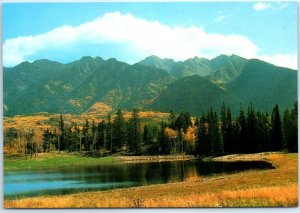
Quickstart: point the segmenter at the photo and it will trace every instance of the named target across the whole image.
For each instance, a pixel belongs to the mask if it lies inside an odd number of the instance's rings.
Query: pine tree
[[[82,133],[79,126],[77,124],[74,128],[74,142],[75,142],[74,146],[74,150],[77,151],[81,152],[82,151],[81,149],[82,147],[81,148],[82,143],[81,145],[82,139]]]
[[[69,127],[65,128],[65,137],[64,141],[65,145],[65,150],[69,151],[70,152],[74,150],[73,141],[75,141],[73,131],[72,133],[72,128],[71,126],[67,126]]]
[[[159,127],[155,124],[156,125],[146,125],[144,126],[143,139],[147,152],[147,154],[154,155],[155,155],[159,154],[159,139],[160,131]]]
[[[255,112],[253,108],[252,103],[251,104],[248,108],[247,120],[246,124],[247,136],[245,143],[246,147],[246,152],[249,153],[253,153],[257,151],[256,131],[256,119]]]
[[[272,124],[271,133],[271,147],[272,151],[278,151],[283,149],[283,136],[281,120],[279,110],[277,103],[272,112],[271,120]]]
[[[227,149],[226,151],[229,153],[235,153],[236,151],[236,144],[234,143],[233,134],[233,128],[232,123],[231,112],[230,107],[227,108],[226,117],[226,125],[225,138],[223,135],[224,151],[225,152],[225,142],[226,140]]]
[[[256,136],[255,140],[257,145],[257,152],[262,152],[270,150],[270,124],[268,120],[268,116],[267,115],[263,113],[257,112],[257,121]]]
[[[244,112],[241,106],[239,117],[238,119],[239,129],[239,137],[238,144],[237,149],[238,147],[238,152],[243,153],[247,153],[247,146],[245,144],[247,140],[247,133],[246,120]]]
[[[51,138],[51,133],[49,129],[47,127],[47,129],[43,131],[43,141],[42,146],[43,152],[49,152],[50,148]]]
[[[83,127],[83,131],[82,129],[84,140],[84,149],[87,151],[89,151],[91,147],[90,146],[90,125],[88,119],[86,119],[86,121]]]
[[[141,122],[140,120],[139,113],[137,109],[133,109],[133,111],[131,117],[128,122],[128,127],[127,136],[129,148],[130,152],[133,152],[135,156],[136,155],[141,154],[142,142]]]
[[[60,132],[59,141],[59,145],[58,149],[60,153],[61,150],[65,150],[65,124],[63,118],[62,114],[61,116],[60,114],[59,128]]]
[[[207,141],[207,129],[206,125],[207,125],[205,116],[204,113],[200,119],[198,119],[197,137],[196,140],[196,146],[195,151],[196,155],[200,156],[205,156],[209,155],[209,151]]]
[[[173,129],[175,129],[175,125],[176,117],[173,111],[174,110],[171,110],[169,116],[168,121],[169,119],[169,127]]]
[[[30,157],[32,158],[34,153],[37,151],[36,142],[34,141],[34,137],[35,133],[33,129],[30,129],[26,134],[26,145],[25,154],[27,159],[27,155],[28,151],[30,153]]]
[[[113,134],[113,152],[117,151],[117,150],[121,151],[121,150],[124,146],[126,143],[126,124],[121,110],[118,110],[117,114],[113,121],[112,126]]]
[[[283,122],[283,126],[286,144],[289,152],[298,152],[298,126],[297,103],[295,103],[293,109],[290,111],[287,109],[284,114]]]
[[[217,114],[211,107],[207,115],[208,121],[207,142],[208,148],[207,153],[208,151],[208,155],[217,156],[223,154],[224,150],[223,141],[222,143],[221,136],[221,132],[219,128]]]
[[[102,148],[104,147],[105,141],[105,131],[106,125],[105,127],[105,122],[103,119],[97,126],[97,131],[96,140],[95,147],[96,151],[98,151]]]
[[[226,110],[226,107],[224,103],[222,104],[221,113],[221,129],[223,142],[224,148],[224,152],[229,154],[230,153],[235,153],[236,151],[236,144],[234,143],[233,136],[233,128],[232,126],[231,111],[229,106]]]
[[[213,138],[214,154],[218,156],[218,155],[222,155],[224,152],[224,147],[223,142],[221,136],[221,132],[219,126],[217,113],[215,111],[213,114],[213,127],[212,125],[213,133]]]
[[[144,126],[143,135],[143,141],[145,145],[150,145],[151,141],[151,138],[149,130],[147,125]]]
[[[225,103],[223,101],[221,109],[221,129],[223,141],[224,147],[224,152],[226,153],[230,153],[230,149],[229,140],[228,142],[226,137],[227,127],[227,116]]]
[[[159,143],[159,154],[166,155],[170,154],[171,150],[170,144],[167,136],[165,132],[166,124],[162,121],[160,126],[159,137],[158,141]]]
[[[107,124],[105,129],[106,131],[106,138],[105,142],[106,142],[104,145],[107,150],[110,150],[111,154],[113,151],[113,137],[111,117],[110,113],[109,112],[107,119]]]
[[[190,114],[187,112],[181,112],[177,119],[176,120],[174,125],[175,129],[179,131],[179,130],[183,129],[184,133],[186,133],[188,128],[188,127],[192,125],[191,118]]]
[[[91,138],[92,148],[93,146],[92,150],[95,151],[96,149],[96,141],[97,133],[97,129],[94,119],[92,120],[91,133]]]

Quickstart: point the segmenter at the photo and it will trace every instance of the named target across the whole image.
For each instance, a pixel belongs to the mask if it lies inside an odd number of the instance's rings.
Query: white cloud
[[[53,49],[57,50],[84,43],[93,44],[116,43],[129,45],[130,49],[135,51],[139,54],[144,56],[153,54],[162,57],[174,58],[176,60],[183,60],[196,55],[204,57],[211,58],[219,54],[226,53],[230,54],[233,53],[246,57],[254,56],[259,49],[246,37],[238,35],[227,35],[208,33],[196,26],[191,26],[187,28],[179,27],[170,27],[157,21],[148,21],[134,16],[130,14],[123,15],[118,12],[113,13],[107,13],[102,16],[91,21],[75,27],[69,26],[63,26],[46,33],[37,35],[20,37],[6,40],[3,47],[4,57],[4,66],[10,66],[15,65],[42,51]]]
[[[163,58],[172,58],[176,60],[185,60],[194,56],[203,57],[210,59],[221,54],[236,54],[246,58],[258,58],[258,54],[259,48],[245,36],[231,34],[225,35],[205,32],[201,27],[191,26],[186,28],[182,27],[171,27],[163,24],[157,21],[148,21],[134,16],[130,14],[123,15],[117,12],[114,13],[107,13],[89,22],[74,27],[70,26],[62,26],[46,33],[32,36],[26,36],[9,39],[4,42],[3,49],[3,61],[5,66],[13,66],[30,58],[35,58],[42,51],[58,51],[83,44],[98,45],[110,43],[111,44],[120,44],[128,46],[131,52],[127,51],[128,58],[127,62],[132,61],[129,54],[138,55],[142,58],[151,55],[156,55]],[[279,65],[289,66],[288,59],[284,57],[284,60],[279,60]],[[274,60],[271,56],[268,60]]]
[[[227,16],[221,15],[217,17],[213,20],[216,22],[220,22],[223,21],[226,17]]]
[[[258,2],[254,4],[253,7],[254,10],[264,10],[271,7],[271,3]]]
[[[273,64],[279,66],[286,67],[294,69],[298,69],[298,61],[297,54],[275,54],[271,56],[265,55],[258,56],[258,58],[265,61]]]

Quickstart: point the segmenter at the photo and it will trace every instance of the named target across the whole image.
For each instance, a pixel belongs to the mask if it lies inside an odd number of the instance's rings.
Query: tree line
[[[197,121],[197,136],[195,152],[198,156],[215,156],[227,154],[242,153],[252,153],[270,151],[280,151],[285,150],[289,152],[298,152],[298,128],[297,124],[298,120],[297,115],[297,104],[296,102],[291,110],[287,109],[285,111],[282,120],[281,118],[278,104],[274,107],[271,115],[257,111],[255,111],[252,105],[248,106],[247,113],[245,113],[242,107],[237,118],[233,120],[231,114],[230,107],[226,107],[225,104],[222,105],[220,119],[218,119],[217,113],[211,108],[208,112],[203,114]]]
[[[34,131],[27,132],[23,138],[20,138],[20,132],[10,130],[5,133],[5,138],[7,142],[9,138],[16,138],[19,144],[24,144],[21,149],[27,155],[33,156],[40,152],[59,151],[88,153],[100,156],[104,156],[116,153],[124,155],[155,155],[184,154],[192,154],[199,157],[214,156],[237,153],[251,153],[269,151],[280,151],[285,150],[291,152],[298,152],[297,102],[291,109],[286,109],[281,119],[278,105],[274,106],[271,115],[257,111],[250,105],[245,112],[241,106],[239,115],[233,120],[230,107],[223,104],[219,115],[212,107],[199,117],[194,118],[187,112],[182,112],[177,115],[171,111],[167,120],[159,122],[143,122],[137,109],[133,110],[129,119],[125,120],[122,110],[118,110],[113,119],[110,113],[105,120],[104,119],[97,123],[95,120],[86,120],[83,124],[79,125],[72,122],[72,125],[66,122],[61,114],[56,128],[43,130],[41,147],[33,139]]]

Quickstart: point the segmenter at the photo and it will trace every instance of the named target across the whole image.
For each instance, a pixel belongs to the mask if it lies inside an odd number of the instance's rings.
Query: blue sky
[[[25,60],[32,61],[42,58],[59,61],[65,63],[76,60],[85,55],[100,56],[105,59],[113,57],[129,63],[134,63],[150,55],[157,55],[163,58],[172,58],[176,60],[184,60],[193,56],[212,58],[220,54],[236,54],[248,58],[259,58],[281,66],[297,68],[297,2],[219,2],[165,3],[161,2],[155,3],[116,3],[4,3],[2,11],[3,15],[3,61],[5,66],[13,66]]]

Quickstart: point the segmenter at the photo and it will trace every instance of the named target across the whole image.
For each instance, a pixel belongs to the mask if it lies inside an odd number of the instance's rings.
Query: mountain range
[[[145,110],[154,110],[168,112],[172,110],[176,112],[187,111],[197,116],[212,106],[218,111],[223,102],[230,106],[234,113],[238,113],[241,105],[245,106],[251,103],[256,109],[268,112],[277,104],[283,109],[292,106],[297,100],[297,70],[280,67],[255,59],[247,59],[234,55],[221,55],[211,60],[196,57],[178,62],[171,59],[162,59],[156,56],[150,56],[135,64],[131,65],[112,58],[107,60],[98,57],[94,58],[87,56],[70,63],[64,64],[44,59],[31,62],[23,62],[12,68],[3,67],[4,84],[3,88],[4,104],[4,116],[31,114],[39,112],[80,114],[87,112],[95,106],[109,107],[113,110],[121,109],[130,110],[134,107]]]

